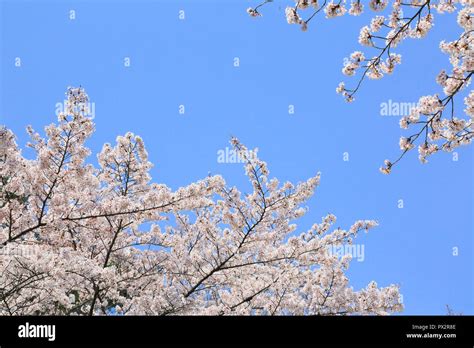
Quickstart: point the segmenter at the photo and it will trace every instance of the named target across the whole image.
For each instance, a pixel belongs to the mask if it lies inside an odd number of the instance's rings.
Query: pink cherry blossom
[[[388,314],[403,309],[398,286],[378,287],[374,281],[359,291],[353,289],[345,272],[349,266],[350,256],[338,256],[329,252],[331,247],[352,243],[359,233],[375,227],[377,223],[371,220],[359,220],[347,229],[332,228],[337,218],[330,214],[306,231],[301,231],[295,222],[307,212],[305,205],[319,184],[320,174],[296,184],[271,178],[267,164],[256,156],[249,156],[249,150],[234,137],[231,144],[243,160],[245,172],[252,189],[245,193],[227,185],[221,176],[211,176],[173,191],[165,185],[152,182],[150,171],[152,167],[143,140],[132,132],[116,138],[116,144],[105,144],[98,155],[98,167],[85,160],[91,155],[84,142],[94,134],[94,124],[86,109],[88,97],[82,88],[70,88],[66,113],[59,115],[57,123],[47,126],[44,139],[30,127],[31,147],[37,155],[34,159],[25,159],[15,141],[15,135],[8,129],[1,129],[0,171],[0,315],[257,315],[310,315]]]

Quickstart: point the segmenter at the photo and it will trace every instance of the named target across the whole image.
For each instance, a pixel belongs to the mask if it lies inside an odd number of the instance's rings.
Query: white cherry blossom
[[[373,228],[378,224],[371,220],[359,220],[347,229],[333,228],[336,218],[330,214],[304,232],[295,223],[308,211],[305,205],[319,184],[320,174],[296,184],[269,177],[268,165],[256,156],[248,156],[249,150],[235,138],[230,141],[242,160],[251,188],[248,193],[228,186],[221,176],[211,176],[173,191],[165,185],[152,182],[150,171],[152,167],[143,140],[132,132],[116,138],[116,144],[105,144],[98,155],[98,166],[89,165],[90,152],[84,143],[94,133],[94,124],[86,109],[88,97],[82,88],[70,88],[68,92],[67,108],[55,124],[47,125],[44,139],[30,127],[31,147],[37,155],[34,159],[25,159],[15,141],[15,135],[8,129],[1,129],[0,169],[0,315],[261,315],[315,315],[388,314],[402,310],[398,285],[379,287],[374,281],[359,291],[353,289],[345,272],[349,266],[351,256],[330,254],[330,248],[352,243],[359,233]]]

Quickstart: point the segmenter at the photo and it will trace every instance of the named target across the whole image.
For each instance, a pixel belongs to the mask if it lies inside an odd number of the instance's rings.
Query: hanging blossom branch
[[[118,137],[115,145],[105,144],[98,155],[98,167],[87,161],[90,151],[84,144],[94,133],[94,124],[87,114],[88,97],[82,88],[72,88],[68,90],[66,111],[58,116],[58,123],[47,126],[44,138],[29,127],[32,142],[28,145],[37,153],[33,161],[23,157],[12,132],[6,128],[0,131],[0,315],[181,315],[194,314],[217,315],[322,315],[387,314],[403,310],[398,286],[378,287],[375,281],[357,292],[352,288],[345,273],[352,255],[341,255],[335,250],[353,242],[360,232],[366,232],[378,224],[373,220],[359,220],[346,230],[332,227],[337,219],[330,214],[306,231],[297,232],[298,226],[294,222],[308,212],[304,206],[319,184],[319,174],[301,183],[280,182],[275,178],[270,178],[267,164],[258,158],[234,137],[230,142],[243,161],[251,192],[242,194],[236,187],[228,187],[221,176],[212,176],[174,191],[163,184],[151,183],[151,166],[142,138],[130,133]]]
[[[450,76],[443,70],[436,80],[443,88],[445,98],[435,95],[421,97],[416,108],[411,115],[402,119],[399,125],[404,129],[417,124],[420,128],[415,134],[400,139],[400,146],[402,153],[396,161],[385,160],[385,165],[379,169],[386,174],[390,173],[392,168],[410,150],[415,147],[415,141],[419,142],[418,150],[420,162],[426,163],[428,156],[440,150],[449,151],[461,145],[471,144],[473,135],[472,129],[474,96],[472,90],[464,100],[466,106],[464,118],[455,117],[454,104],[455,97],[469,85],[474,67],[473,33],[474,25],[474,6],[470,0],[416,0],[408,1],[394,0],[387,15],[377,15],[371,21],[370,25],[365,26],[360,30],[359,41],[360,45],[377,50],[377,54],[369,59],[363,51],[354,51],[345,62],[342,72],[347,76],[353,76],[360,72],[360,77],[353,88],[348,88],[342,81],[336,89],[348,102],[352,102],[366,79],[381,79],[386,74],[391,74],[397,65],[401,63],[401,55],[392,51],[407,38],[419,39],[425,37],[433,26],[434,17],[433,9],[440,13],[458,11],[457,21],[463,31],[458,39],[452,42],[441,42],[440,47],[442,51],[450,55],[450,61],[453,67]],[[327,18],[341,17],[347,13],[355,16],[362,15],[364,7],[361,1],[352,1],[348,10],[345,0],[320,2],[316,0],[296,0],[296,5],[287,7],[285,12],[288,24],[300,24],[302,31],[307,31],[309,21],[320,12],[324,12]],[[389,0],[370,0],[369,5],[370,9],[376,12],[382,12],[388,10]],[[313,8],[313,13],[305,21],[300,15],[301,11]],[[254,9],[248,9],[248,13],[252,15]]]
[[[258,10],[262,7],[268,3],[273,2],[273,0],[265,0],[264,2],[258,5],[254,8],[248,8],[247,11],[248,14],[253,17],[257,17],[262,16]]]

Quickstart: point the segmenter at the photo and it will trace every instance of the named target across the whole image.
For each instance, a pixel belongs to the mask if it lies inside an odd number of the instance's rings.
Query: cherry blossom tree
[[[397,285],[379,288],[375,282],[358,291],[353,290],[345,273],[352,257],[331,252],[331,248],[351,243],[361,231],[366,231],[377,225],[376,221],[366,220],[357,221],[349,229],[333,228],[336,218],[330,214],[306,231],[300,231],[294,222],[308,211],[303,205],[313,194],[319,183],[319,174],[298,185],[269,178],[267,164],[255,156],[248,156],[249,150],[236,139],[230,141],[242,159],[249,182],[249,193],[242,193],[235,187],[228,187],[221,176],[212,176],[173,191],[165,185],[151,182],[150,172],[151,166],[142,138],[130,133],[118,137],[115,145],[105,144],[97,157],[97,166],[89,159],[90,151],[84,144],[94,131],[94,124],[87,110],[88,98],[82,88],[69,88],[65,113],[59,114],[57,123],[45,127],[45,138],[28,127],[32,141],[28,145],[36,155],[34,159],[25,158],[16,143],[14,134],[6,128],[1,131],[0,162],[0,315],[126,315],[135,314],[158,315],[254,315],[323,315],[386,314],[402,310],[401,297]]]
[[[384,75],[392,73],[397,65],[401,63],[401,55],[393,52],[405,39],[420,39],[426,36],[434,24],[435,11],[439,14],[457,12],[457,22],[461,30],[460,36],[453,41],[440,43],[440,49],[449,56],[451,67],[449,73],[444,70],[440,72],[436,79],[437,83],[442,87],[442,92],[437,94],[422,96],[410,114],[400,120],[400,126],[404,129],[414,129],[414,133],[407,137],[401,137],[399,145],[402,152],[395,161],[385,160],[385,165],[379,169],[385,174],[389,174],[393,166],[401,160],[404,155],[418,144],[419,160],[425,164],[428,156],[441,150],[450,151],[457,147],[471,143],[474,135],[473,129],[474,111],[474,91],[470,91],[464,99],[464,111],[454,107],[455,98],[460,99],[458,94],[469,85],[474,71],[474,0],[414,0],[408,1],[368,0],[368,7],[373,11],[379,13],[371,19],[370,24],[360,28],[359,44],[374,52],[370,55],[361,51],[355,51],[345,61],[342,71],[345,76],[354,76],[359,73],[358,81],[350,89],[342,81],[336,89],[348,102],[352,101],[366,79],[381,79]],[[342,17],[347,13],[353,16],[362,15],[365,6],[361,0],[351,0],[349,5],[346,0],[333,1],[303,0],[293,0],[294,5],[287,7],[285,11],[286,19],[289,24],[299,25],[303,31],[307,31],[309,23],[322,13],[328,18]],[[261,17],[261,8],[274,0],[266,0],[254,8],[247,8],[248,14],[253,17]]]

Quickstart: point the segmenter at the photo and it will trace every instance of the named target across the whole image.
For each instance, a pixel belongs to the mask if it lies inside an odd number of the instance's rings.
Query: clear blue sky
[[[245,11],[254,1],[44,1],[0,0],[0,121],[15,131],[22,146],[28,141],[23,128],[30,123],[38,130],[55,120],[55,104],[63,100],[66,86],[84,85],[95,105],[97,131],[89,144],[93,151],[99,150],[104,142],[113,142],[117,135],[132,131],[144,138],[152,163],[154,180],[176,188],[206,176],[209,172],[222,174],[230,184],[245,188],[245,177],[239,164],[217,163],[217,151],[226,147],[231,135],[237,136],[249,147],[260,147],[259,155],[269,163],[271,174],[283,180],[302,181],[318,171],[322,172],[321,186],[309,204],[310,212],[299,222],[303,230],[330,211],[338,217],[338,226],[347,227],[356,219],[377,219],[381,225],[356,241],[365,245],[364,262],[353,261],[349,273],[354,288],[359,289],[373,279],[381,286],[399,282],[404,298],[406,314],[445,314],[446,303],[459,313],[474,314],[473,199],[473,147],[458,149],[459,161],[453,162],[451,154],[437,154],[425,166],[419,163],[415,152],[408,155],[389,177],[377,171],[385,158],[393,159],[399,154],[398,140],[403,131],[398,128],[398,117],[380,116],[380,104],[391,99],[397,102],[415,102],[419,96],[438,92],[434,78],[443,67],[448,68],[448,58],[437,49],[441,39],[453,40],[459,32],[453,15],[436,16],[434,29],[426,40],[405,42],[397,51],[403,55],[403,63],[390,78],[365,83],[355,103],[347,104],[334,91],[342,78],[342,59],[360,47],[357,42],[359,28],[371,19],[367,15],[326,20],[322,17],[315,19],[306,33],[286,24],[283,11],[288,2],[278,1],[263,9],[264,17],[257,20],[248,17]],[[233,57],[240,57],[241,67],[233,67]],[[180,104],[186,105],[185,116],[177,112]],[[76,20],[69,20],[69,10],[76,10]],[[289,104],[295,105],[295,115],[288,115]],[[178,12],[185,9],[186,20],[179,20]],[[124,57],[130,57],[131,67],[124,67]],[[452,247],[459,247],[459,256],[452,256]],[[344,151],[350,154],[349,162],[342,161]],[[404,209],[397,208],[399,198],[404,200]],[[22,66],[15,67],[15,57],[20,57]]]

